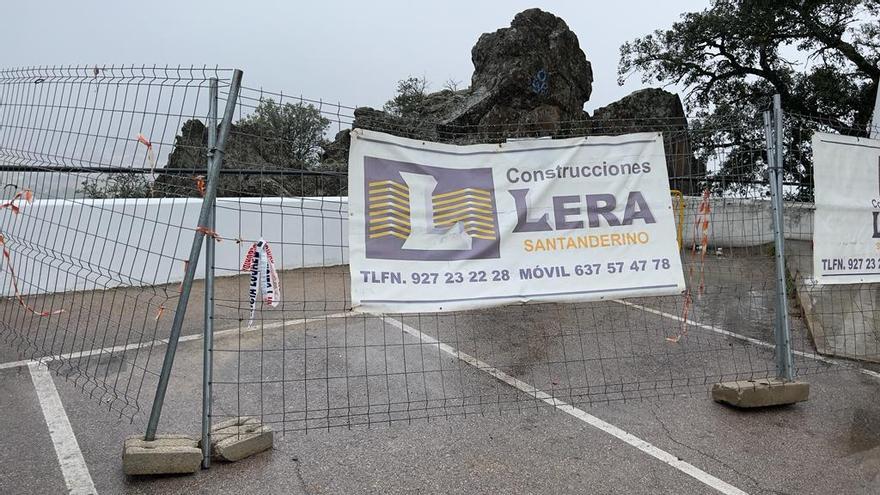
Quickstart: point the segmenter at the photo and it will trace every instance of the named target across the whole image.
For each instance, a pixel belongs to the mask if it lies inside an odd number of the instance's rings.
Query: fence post
[[[203,454],[202,467],[206,469],[210,467],[211,453],[211,419],[212,391],[211,387],[213,359],[212,351],[213,341],[214,284],[215,242],[208,242],[205,247],[205,299],[203,345],[202,417],[202,450]],[[218,94],[218,78],[211,78],[209,82],[209,106],[207,120],[207,159],[208,175],[211,175],[211,167],[215,166],[219,167],[222,163],[214,163],[214,150],[216,146]],[[208,228],[214,231],[216,222],[216,199],[210,206]]]
[[[775,245],[775,258],[777,281],[777,292],[776,319],[774,328],[777,377],[787,381],[793,380],[792,357],[788,311],[787,280],[785,262],[784,238],[783,165],[784,156],[783,133],[783,116],[779,94],[773,96],[773,124],[768,126],[768,146],[769,178],[773,216],[773,225]],[[769,124],[767,115],[765,113],[765,125]]]
[[[878,84],[877,91],[875,95],[875,102],[871,120],[869,125],[868,132],[868,136],[872,139],[876,139],[880,138],[880,84]]]
[[[240,87],[242,72],[236,69],[233,74],[227,98],[224,114],[216,140],[212,162],[207,174],[206,187],[198,223],[198,228],[195,233],[187,266],[181,288],[181,292],[168,340],[168,345],[165,355],[144,439],[150,441],[154,440],[165,397],[182,325],[184,319],[201,249],[205,235],[205,229],[210,228],[209,221],[216,196],[220,165],[223,159],[226,140],[229,133]]]

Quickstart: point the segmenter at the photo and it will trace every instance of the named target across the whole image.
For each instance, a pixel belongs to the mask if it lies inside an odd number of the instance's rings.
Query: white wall
[[[0,211],[0,229],[10,250],[20,290],[24,294],[101,289],[123,285],[136,286],[180,282],[184,273],[184,260],[188,259],[202,200],[188,199],[44,200],[23,206],[21,215],[14,215],[8,210]],[[278,269],[347,264],[347,198],[220,198],[217,203],[216,231],[224,239],[216,245],[217,276],[237,274],[244,256],[253,241],[264,238],[272,249]],[[0,296],[13,295],[11,276],[5,266],[0,269]],[[203,278],[204,270],[201,265],[196,273],[198,278]]]
[[[743,199],[714,197],[710,199],[709,247],[745,247],[773,243],[772,209],[769,199]],[[784,230],[786,239],[812,240],[814,208],[812,204],[786,202],[784,212]],[[685,246],[691,246],[696,238],[699,245],[702,231],[694,227],[702,197],[685,197],[686,206],[682,232]],[[674,201],[676,221],[678,223],[678,209]]]
[[[127,199],[123,200],[42,200],[23,207],[22,214],[13,216],[8,210],[0,212],[0,230],[6,238],[21,291],[25,294],[101,289],[122,286],[152,285],[178,282],[183,279],[184,261],[188,257],[201,204],[201,199]],[[261,237],[268,241],[275,256],[278,269],[337,265],[348,263],[347,198],[220,198],[217,207],[217,231],[224,239],[216,245],[218,276],[237,274],[244,256],[251,243]],[[710,247],[740,247],[767,244],[773,241],[770,200],[712,198],[709,237]],[[810,205],[788,203],[785,214],[787,239],[811,240],[813,211]],[[701,197],[685,197],[686,210],[683,226],[684,245],[689,246],[702,234],[693,227]],[[5,267],[0,272],[0,296],[14,294],[9,274]],[[196,273],[198,278],[203,278],[204,269],[200,266]]]

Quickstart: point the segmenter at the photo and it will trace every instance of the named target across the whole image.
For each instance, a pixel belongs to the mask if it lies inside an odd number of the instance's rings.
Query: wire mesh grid
[[[802,311],[803,324],[808,326],[814,348],[824,355],[880,364],[880,296],[875,283],[856,283],[841,285],[818,284],[814,271],[814,243],[831,239],[818,239],[814,219],[816,212],[816,188],[813,153],[813,137],[818,132],[862,138],[879,136],[880,128],[851,127],[840,122],[809,115],[789,114],[786,120],[785,146],[786,158],[786,209],[789,220],[787,227],[786,262],[790,276],[790,287]],[[857,260],[839,255],[842,269],[847,263],[860,264],[860,272],[875,272],[880,259],[880,244],[873,253]],[[855,222],[862,227],[850,226],[843,232],[864,230],[870,237],[872,217],[870,210],[856,214]],[[824,208],[845,223],[854,219],[839,204],[824,204]],[[875,184],[880,180],[880,168],[871,176],[864,177],[865,182]],[[843,191],[840,184],[825,184],[826,186]],[[880,197],[880,190],[875,187],[874,198]],[[855,163],[844,163],[840,166],[855,166]],[[870,162],[870,168],[876,168],[876,162]],[[852,239],[856,245],[861,240]],[[866,142],[864,146],[874,146]]]
[[[309,100],[244,89],[239,107],[244,121],[271,97],[273,105],[310,106],[338,128],[353,126],[411,138],[459,144],[502,142],[510,138],[608,135],[650,131],[662,131],[688,289],[685,295],[570,304],[535,304],[439,314],[351,314],[347,260],[347,203],[343,197],[271,198],[278,186],[269,177],[285,164],[264,159],[273,152],[255,152],[238,160],[235,167],[266,172],[243,199],[226,198],[218,204],[218,219],[233,218],[226,235],[240,240],[234,264],[217,264],[215,328],[224,330],[214,342],[214,418],[253,416],[281,431],[366,427],[400,421],[410,422],[455,416],[539,412],[549,399],[578,405],[704,393],[713,382],[775,377],[773,330],[776,309],[772,212],[770,207],[764,127],[758,118],[591,120],[572,122],[535,122],[512,125],[456,125]],[[249,324],[251,308],[247,296],[250,280],[239,271],[249,249],[262,240],[272,248],[283,297],[276,307],[256,305],[253,323]],[[290,175],[289,191],[321,191],[320,181],[337,180],[341,195],[346,181],[344,165],[314,163]],[[812,346],[802,319],[794,318],[792,337],[798,376],[831,369],[829,363],[811,358]],[[259,134],[258,145],[275,151],[286,138],[268,126]],[[327,147],[346,141],[343,134]]]
[[[155,383],[164,347],[179,291],[178,283],[190,246],[177,240],[191,239],[196,220],[189,213],[193,202],[172,190],[165,192],[163,201],[150,203],[157,170],[173,151],[183,153],[187,144],[174,141],[184,122],[206,117],[209,79],[217,78],[221,86],[227,84],[231,71],[212,68],[75,66],[0,70],[0,181],[3,185],[4,208],[0,210],[0,237],[4,254],[0,276],[0,338],[27,359],[39,359],[121,417],[133,418],[144,409],[144,387]],[[191,154],[190,169],[205,168],[206,158],[200,151]],[[189,331],[199,330],[195,321]]]
[[[449,124],[257,89],[242,88],[227,144],[216,205],[215,245],[213,419],[253,415],[281,432],[366,426],[446,417],[540,411],[547,400],[584,404],[692,395],[719,381],[775,376],[773,337],[776,287],[764,128],[758,118],[587,120],[571,122],[530,122],[513,125]],[[142,387],[154,383],[173,312],[202,194],[207,150],[207,79],[220,78],[220,97],[225,99],[229,70],[82,67],[5,71],[0,81],[0,168],[11,208],[0,209],[0,226],[9,255],[3,275],[2,338],[29,358],[52,356],[51,366],[123,416],[132,417],[142,410]],[[539,304],[440,314],[361,315],[351,313],[348,275],[347,132],[353,126],[413,138],[457,144],[653,131],[662,132],[688,292],[682,295],[574,304]],[[282,294],[278,306],[250,306],[250,277],[241,270],[249,251],[262,241],[271,248]],[[793,304],[792,335],[797,375],[834,369],[829,362],[814,358],[808,328]],[[205,288],[197,283],[183,329],[184,338],[195,338],[203,324],[200,298]],[[798,203],[787,203],[786,228],[806,234]],[[786,192],[792,192],[800,179],[789,173]]]

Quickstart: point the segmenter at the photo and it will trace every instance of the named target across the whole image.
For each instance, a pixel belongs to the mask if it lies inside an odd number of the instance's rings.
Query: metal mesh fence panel
[[[39,359],[121,417],[134,418],[144,409],[143,387],[154,385],[179,291],[179,284],[196,221],[190,211],[194,201],[175,189],[166,190],[161,201],[152,200],[158,171],[173,154],[188,154],[186,179],[197,184],[196,170],[205,170],[205,154],[176,138],[185,122],[204,117],[208,104],[208,81],[215,77],[225,86],[231,71],[201,68],[117,67],[82,66],[0,70],[0,182],[3,186],[4,209],[0,209],[0,233],[4,257],[0,262],[0,338],[26,359]],[[197,312],[192,313],[187,333],[197,333],[202,326]]]
[[[880,311],[877,285],[872,283],[857,283],[842,285],[817,284],[814,271],[814,243],[825,240],[816,237],[814,218],[816,210],[815,195],[816,188],[812,139],[817,132],[864,138],[872,134],[876,137],[880,128],[855,128],[843,123],[806,115],[790,114],[786,120],[786,209],[788,236],[791,240],[786,247],[786,258],[791,284],[802,318],[802,324],[808,328],[816,351],[826,356],[876,363],[880,362]],[[848,259],[840,256],[841,269],[848,263],[859,263],[858,272],[875,273],[880,256],[856,260]],[[844,184],[834,184],[830,186],[843,191]],[[866,213],[865,226],[870,225],[871,215]],[[865,177],[866,182],[877,183],[877,178]],[[862,146],[873,147],[872,143],[864,142]],[[827,208],[841,207],[838,205],[826,205]],[[856,166],[844,162],[843,166]]]
[[[257,177],[236,191],[245,197],[218,201],[218,219],[232,219],[224,235],[239,241],[237,264],[217,264],[216,328],[220,330],[214,344],[214,417],[253,416],[281,431],[363,427],[393,422],[540,410],[547,401],[588,404],[704,393],[713,382],[775,377],[773,333],[776,296],[772,217],[767,179],[767,144],[761,119],[651,119],[532,123],[512,125],[448,125],[417,117],[403,117],[255,90],[244,90],[241,97],[242,120],[254,119],[269,98],[277,106],[310,107],[339,130],[352,126],[411,138],[458,144],[502,142],[516,138],[610,135],[649,131],[662,132],[688,290],[684,295],[570,304],[532,304],[453,313],[364,315],[351,313],[347,259],[347,203],[345,195],[345,161],[295,161],[275,151],[296,144],[266,127],[256,134],[233,130],[232,142],[250,139],[254,150],[236,158],[235,166]],[[249,249],[261,241],[271,246],[283,296],[276,307],[256,305],[252,323],[247,293],[250,280],[239,271]],[[830,364],[815,357],[802,319],[794,318],[792,334],[797,375],[829,369]],[[282,189],[304,197],[272,198]],[[343,133],[329,148],[345,142]]]
[[[205,233],[213,247],[213,418],[252,416],[280,431],[359,427],[461,416],[542,411],[546,402],[580,405],[702,394],[714,382],[776,377],[774,330],[777,285],[765,128],[760,118],[635,119],[464,125],[435,122],[424,116],[403,116],[245,87],[239,94],[218,182],[214,227]],[[0,338],[26,359],[43,358],[56,371],[124,417],[134,417],[144,409],[143,388],[155,386],[204,192],[210,128],[207,118],[209,80],[219,79],[220,101],[228,98],[230,70],[79,67],[0,71],[0,178],[5,185],[0,220],[4,251],[0,281]],[[360,314],[351,312],[348,260],[348,131],[354,127],[422,140],[455,144],[501,143],[511,139],[617,135],[638,132],[662,132],[680,250],[688,290],[682,295],[568,304],[530,304],[437,314]],[[802,303],[804,244],[812,240],[810,150],[803,143],[819,123],[795,115],[786,121],[785,214],[794,371],[797,376],[837,368],[837,361],[814,353],[811,318],[863,318],[843,333],[868,336],[874,312],[870,286],[853,299],[843,292],[827,307],[809,313]],[[250,301],[249,252],[272,253],[281,299],[273,306]],[[197,280],[182,329],[183,339],[197,340],[204,325],[202,284]]]

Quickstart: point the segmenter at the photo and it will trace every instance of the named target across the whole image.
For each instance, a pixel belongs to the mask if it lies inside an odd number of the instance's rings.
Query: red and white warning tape
[[[33,192],[29,189],[25,189],[16,193],[11,200],[0,204],[0,209],[10,209],[15,215],[19,214],[21,209],[20,202],[23,201],[28,204],[33,203]]]
[[[242,265],[242,270],[250,273],[249,299],[250,309],[250,317],[248,323],[248,327],[252,326],[256,308],[256,302],[262,292],[262,302],[272,307],[277,307],[281,300],[280,286],[272,252],[266,240],[261,239],[250,246]]]
[[[152,176],[155,172],[156,166],[156,161],[151,141],[142,134],[138,133],[137,138],[138,142],[142,144],[146,147],[147,151],[147,158],[150,165],[150,172]]]

